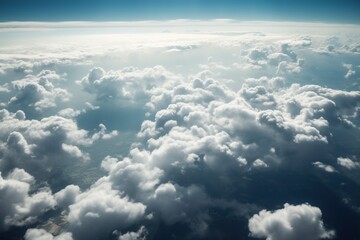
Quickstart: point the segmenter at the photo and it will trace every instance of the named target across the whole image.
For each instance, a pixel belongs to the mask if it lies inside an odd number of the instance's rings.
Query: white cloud
[[[138,231],[134,232],[130,232],[123,234],[120,235],[118,239],[119,240],[145,240],[148,233],[145,227],[143,226],[141,227],[140,227]]]
[[[253,163],[253,166],[257,168],[264,167],[268,167],[268,166],[265,162],[260,159],[256,159]]]
[[[336,171],[333,166],[324,164],[324,163],[317,161],[318,162],[314,162],[313,165],[327,172],[331,173],[336,172]]]
[[[0,211],[0,230],[6,230],[11,226],[25,226],[33,223],[37,221],[37,218],[45,212],[55,207],[56,203],[49,189],[44,188],[30,194],[31,187],[34,182],[34,178],[22,169],[15,169],[6,178],[0,177],[0,201],[2,204]]]
[[[16,96],[12,97],[9,102],[10,106],[12,104],[19,105],[25,108],[32,107],[39,111],[41,111],[46,108],[55,107],[57,102],[65,101],[69,100],[70,95],[67,90],[60,88],[55,87],[53,82],[60,80],[61,76],[52,71],[44,70],[35,76],[31,75],[27,75],[25,79],[12,81],[13,88],[17,92]]]
[[[120,192],[111,189],[110,185],[100,182],[95,185],[85,192],[82,193],[76,197],[76,202],[69,206],[69,213],[67,219],[70,225],[70,228],[74,235],[75,239],[87,239],[97,237],[106,236],[114,231],[114,230],[123,229],[140,220],[144,217],[146,207],[141,203],[135,203],[131,201],[126,197],[122,197]]]
[[[101,102],[112,101],[116,101],[128,104],[140,104],[147,101],[152,89],[157,86],[168,85],[177,80],[176,76],[169,72],[161,66],[156,66],[152,68],[139,69],[130,67],[122,69],[121,71],[112,71],[106,72],[101,68],[93,68],[88,75],[78,82],[87,91],[96,95],[96,99]]]
[[[107,140],[112,138],[118,135],[118,131],[116,130],[114,130],[108,133],[107,130],[106,126],[103,124],[99,124],[99,129],[101,129],[92,136],[92,140],[95,141],[99,139],[102,139]]]
[[[202,211],[200,210],[208,205],[208,198],[202,189],[197,186],[193,185],[185,188],[178,185],[174,185],[170,183],[165,183],[158,186],[154,193],[149,201],[149,207],[154,210],[156,214],[160,214],[165,223],[170,225],[179,222],[187,222],[191,224],[191,220],[200,217]]]
[[[63,109],[58,112],[58,115],[65,118],[73,118],[79,116],[81,113],[81,111],[72,109],[73,108],[65,108],[67,109]]]
[[[26,231],[25,236],[24,235],[25,240],[73,240],[72,235],[71,233],[62,233],[56,236],[54,236],[43,229],[42,229],[31,228]]]
[[[343,64],[343,65],[347,70],[347,72],[344,77],[345,79],[349,79],[355,77],[356,73],[355,69],[354,71],[353,68],[352,64]]]
[[[0,151],[1,155],[0,164],[0,171],[7,172],[16,167],[24,169],[33,175],[42,176],[47,172],[51,171],[52,168],[61,162],[68,161],[72,159],[85,160],[89,160],[89,155],[79,148],[89,146],[99,139],[108,139],[117,135],[116,130],[108,133],[104,124],[100,125],[100,131],[96,132],[91,136],[86,130],[80,129],[74,119],[69,119],[58,116],[53,116],[37,120],[27,120],[23,111],[19,111],[14,114],[5,109],[1,110],[0,137]]]
[[[326,230],[323,223],[321,210],[308,204],[294,205],[285,204],[283,209],[280,209],[273,212],[263,210],[249,219],[249,228],[252,237],[261,238],[265,238],[268,240],[289,240],[306,239],[310,240],[332,238],[336,235],[334,231]]]
[[[69,119],[54,116],[37,121],[38,120],[16,119],[16,115],[12,115],[5,110],[3,110],[6,116],[0,124],[0,138],[6,139],[6,143],[1,146],[3,157],[1,161],[2,170],[7,170],[13,166],[21,167],[33,174],[37,168],[44,169],[51,167],[51,163],[55,163],[56,159],[63,157],[67,155],[73,158],[84,158],[83,153],[74,145],[84,145],[88,144],[87,136],[87,132],[78,128],[75,122]]]
[[[337,159],[337,163],[341,166],[345,168],[350,170],[353,169],[360,168],[360,163],[352,160],[350,158],[338,157]]]
[[[69,185],[55,194],[54,195],[56,201],[58,206],[64,206],[66,207],[72,204],[76,201],[76,199],[81,192],[80,188],[78,186],[74,185]]]
[[[116,164],[108,165],[111,169],[109,173],[109,180],[113,183],[114,187],[124,192],[132,197],[136,197],[137,192],[140,191],[140,193],[149,191],[151,192],[157,184],[158,184],[163,173],[163,171],[158,168],[147,165],[148,164],[134,162],[129,159],[123,159],[122,161],[118,161]],[[142,153],[134,152],[135,158],[137,153],[141,155],[138,157],[148,157],[146,153]],[[142,161],[146,161],[146,159],[142,159]]]
[[[22,182],[28,183],[29,184],[33,184],[35,180],[33,176],[28,173],[23,169],[15,168],[13,171],[8,174],[7,178],[10,179],[16,180]]]

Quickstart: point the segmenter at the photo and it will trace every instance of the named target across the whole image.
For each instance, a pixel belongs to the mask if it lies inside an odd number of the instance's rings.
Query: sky
[[[355,0],[347,0],[343,1],[331,0],[320,0],[314,1],[308,0],[296,1],[274,0],[270,1],[266,0],[169,0],[78,0],[47,1],[49,0],[34,0],[30,1],[24,0],[1,0],[0,5],[0,21],[85,21],[94,21],[145,20],[158,20],[183,18],[198,19],[230,18],[241,20],[304,21],[313,21],[347,23],[360,23],[360,2]]]

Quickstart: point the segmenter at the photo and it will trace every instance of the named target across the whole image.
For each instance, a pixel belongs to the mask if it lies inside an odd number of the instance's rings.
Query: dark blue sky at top
[[[360,0],[304,0],[300,1],[284,0],[0,0],[0,21],[110,21],[133,20],[156,20],[186,18],[197,19],[229,18],[243,20],[309,21],[314,21],[346,23],[360,23]]]

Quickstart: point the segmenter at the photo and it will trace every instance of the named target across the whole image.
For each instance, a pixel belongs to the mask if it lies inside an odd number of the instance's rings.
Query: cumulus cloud
[[[257,168],[264,167],[268,167],[268,166],[265,162],[260,159],[256,159],[253,163],[253,166]]]
[[[51,168],[71,159],[88,160],[90,156],[80,148],[85,146],[89,146],[95,141],[99,139],[108,139],[118,134],[117,131],[107,132],[106,127],[101,123],[100,130],[92,135],[87,131],[79,128],[75,120],[57,116],[53,116],[37,120],[27,120],[24,112],[20,110],[13,114],[5,109],[0,111],[2,121],[0,124],[0,151],[1,155],[0,162],[0,171],[7,172],[16,167],[24,169],[30,173],[35,174],[40,177],[45,173],[51,171]]]
[[[117,71],[111,71],[107,72],[103,69],[98,67],[91,69],[88,75],[78,82],[85,90],[96,95],[96,99],[101,102],[105,101],[117,101],[129,104],[139,104],[148,99],[151,91],[155,86],[169,84],[178,78],[161,66],[156,66],[152,68],[139,69],[130,67]]]
[[[161,217],[166,224],[173,224],[177,222],[183,222],[192,223],[190,221],[201,217],[201,209],[207,209],[205,208],[208,204],[208,198],[202,189],[197,186],[193,185],[187,187],[183,187],[178,185],[174,185],[170,183],[165,183],[158,186],[149,201],[149,208],[156,210],[155,214],[160,214]]]
[[[93,133],[92,140],[95,141],[99,139],[102,139],[107,140],[112,138],[118,135],[118,131],[116,130],[110,131],[112,132],[107,132],[107,129],[105,125],[103,124],[99,124],[99,131],[94,134]]]
[[[41,189],[34,193],[30,193],[32,189],[31,188],[34,182],[34,178],[22,169],[15,168],[6,178],[0,177],[0,200],[2,204],[0,212],[0,230],[2,231],[6,230],[11,226],[25,226],[33,223],[37,221],[38,217],[47,211],[54,208],[56,204],[55,200],[50,190],[46,188]]]
[[[60,88],[54,86],[54,82],[61,80],[62,77],[55,72],[47,70],[43,70],[37,75],[28,75],[25,79],[12,81],[13,88],[17,92],[16,96],[12,97],[9,102],[9,104],[19,105],[24,108],[31,107],[35,108],[36,110],[40,111],[46,108],[55,107],[57,102],[62,101],[68,101],[70,96],[67,90]]]
[[[353,169],[360,168],[360,163],[352,160],[350,158],[338,157],[337,159],[337,163],[341,166],[345,168],[350,170]]]
[[[54,236],[50,233],[42,229],[31,228],[26,231],[25,236],[24,235],[25,240],[73,240],[72,235],[71,233],[62,233],[56,236]]]
[[[147,205],[149,211],[160,217],[168,224],[172,224],[181,221],[186,221],[197,214],[196,209],[207,204],[207,197],[203,190],[197,186],[193,185],[188,187],[184,187],[167,182],[167,183],[160,184],[163,173],[159,168],[142,162],[146,159],[141,159],[142,163],[140,162],[136,163],[136,158],[145,157],[144,152],[138,152],[138,150],[133,150],[132,159],[127,158],[121,161],[117,161],[113,158],[108,157],[104,159],[102,166],[110,170],[109,175],[109,180],[113,188],[117,189],[125,193],[132,198]]]
[[[136,197],[132,193],[136,194],[137,190],[144,191],[153,190],[155,186],[159,183],[160,178],[164,172],[158,168],[150,166],[141,162],[139,163],[134,162],[129,159],[125,159],[121,161],[115,163],[111,162],[112,158],[105,158],[102,164],[104,168],[110,169],[109,176],[109,180],[114,183],[115,187],[120,190],[125,192],[132,197]],[[135,158],[136,156],[135,154],[141,155],[138,157],[147,157],[146,152],[142,153],[134,152]],[[143,162],[145,159],[142,159]]]
[[[63,189],[56,193],[54,196],[58,206],[66,207],[72,204],[76,201],[76,197],[81,193],[81,191],[79,187],[75,185],[68,185]]]
[[[55,201],[68,212],[67,218],[69,229],[77,239],[86,239],[92,236],[106,236],[115,231],[127,231],[129,227],[140,223],[150,215],[157,221],[161,221],[168,225],[183,223],[190,225],[197,222],[206,229],[211,219],[207,209],[214,206],[213,201],[222,198],[222,187],[231,185],[232,174],[239,174],[258,169],[271,170],[274,166],[309,165],[315,161],[314,148],[320,147],[324,149],[323,154],[330,154],[330,145],[341,141],[330,134],[332,129],[339,126],[350,130],[360,98],[360,93],[356,91],[344,91],[313,85],[292,84],[287,86],[283,77],[275,77],[270,79],[265,77],[248,79],[239,90],[234,90],[205,73],[191,77],[189,81],[182,81],[170,88],[162,83],[140,89],[140,95],[148,98],[147,107],[149,111],[148,119],[144,121],[138,134],[138,143],[132,145],[129,155],[124,158],[106,157],[100,166],[109,173],[88,189],[82,192],[77,186],[71,185],[55,194]],[[107,132],[105,125],[99,124],[99,131],[91,135],[86,131],[78,128],[71,110],[63,111],[62,115],[71,117],[54,116],[40,120],[28,120],[21,112],[14,114],[4,110],[2,113],[4,121],[3,133],[7,137],[4,149],[4,159],[15,159],[11,154],[21,154],[22,158],[41,153],[38,158],[46,160],[56,152],[58,156],[71,156],[85,160],[89,156],[81,150],[81,146],[89,146],[99,139],[108,139],[117,135],[117,131]],[[161,74],[153,73],[153,69],[110,72],[95,68],[80,82],[87,91],[94,93],[102,104],[111,100],[100,97],[104,92],[106,96],[114,95],[114,101],[121,99],[131,102],[136,100],[127,97],[122,88],[139,88],[132,85],[132,81],[154,80],[155,77],[144,77],[144,72],[166,81],[160,75],[167,71],[161,67],[156,67]],[[219,176],[230,175],[226,178],[216,178],[220,190],[212,192],[211,198],[208,193],[213,188],[209,176]],[[51,153],[37,149],[51,142]],[[317,162],[315,166],[329,170],[330,167]],[[107,90],[116,91],[110,94]]]
[[[265,87],[245,85],[237,92],[215,80],[206,76],[200,76],[169,89],[155,90],[148,106],[152,113],[153,119],[144,121],[139,133],[140,143],[134,146],[128,157],[121,160],[110,157],[104,159],[101,166],[110,173],[105,180],[110,182],[112,188],[122,191],[132,198],[146,205],[155,217],[159,217],[167,224],[173,224],[191,219],[203,219],[201,213],[194,209],[207,209],[212,199],[207,196],[206,190],[211,189],[206,175],[202,181],[195,177],[210,172],[222,173],[239,172],[264,167],[270,168],[291,161],[300,164],[311,164],[314,158],[312,154],[314,146],[323,146],[325,150],[329,144],[330,129],[351,120],[359,102],[359,91],[347,92],[313,85],[301,86],[297,84],[279,88],[274,87],[283,82],[282,78],[276,78]],[[185,178],[189,183],[196,179],[197,185],[185,185],[175,184]],[[299,158],[289,160],[288,150],[297,153]],[[332,167],[316,162],[315,166],[331,171]],[[256,85],[256,79],[248,82]],[[291,158],[297,158],[294,153]]]
[[[112,191],[121,191],[132,199],[145,205],[149,212],[169,225],[184,222],[201,221],[206,225],[209,218],[206,213],[214,198],[222,196],[218,193],[213,193],[213,199],[206,194],[211,187],[207,174],[215,174],[248,171],[263,168],[269,168],[287,163],[289,157],[285,152],[292,151],[298,153],[298,164],[311,164],[313,144],[327,147],[330,127],[340,125],[344,119],[351,119],[357,105],[359,93],[336,90],[313,85],[303,86],[295,84],[285,88],[282,77],[269,80],[267,87],[251,87],[264,80],[251,80],[237,92],[232,90],[214,79],[200,76],[169,89],[163,88],[155,89],[148,106],[151,112],[152,119],[144,121],[138,135],[140,142],[135,144],[127,157],[120,159],[108,156],[102,161],[102,167],[108,172],[108,176],[102,179]],[[328,170],[334,169],[317,162],[315,166]],[[190,183],[196,179],[196,184],[176,184],[184,179]],[[230,182],[218,179],[220,186],[224,186]],[[280,83],[282,88],[275,88]],[[74,206],[80,201],[77,199]],[[199,179],[199,174],[204,179]]]
[[[313,165],[327,172],[332,173],[337,171],[330,165],[327,165],[321,162],[317,161],[318,162],[314,162]]]
[[[81,111],[72,109],[73,108],[67,108],[60,110],[58,113],[59,116],[66,118],[73,118],[79,116],[81,113]]]
[[[148,147],[156,157],[152,162],[163,169],[162,158],[167,159],[165,152],[169,151],[169,155],[176,156],[176,164],[190,165],[194,162],[189,160],[203,159],[210,167],[218,159],[229,159],[229,162],[219,164],[223,167],[228,163],[241,157],[252,162],[258,159],[265,161],[270,160],[271,165],[281,157],[270,149],[276,149],[280,153],[287,148],[312,142],[325,146],[328,144],[328,133],[331,127],[351,120],[359,100],[360,93],[355,91],[349,92],[331,89],[313,85],[302,86],[294,84],[288,88],[275,90],[262,87],[253,87],[245,85],[237,93],[210,78],[200,79],[196,78],[192,82],[176,86],[172,91],[164,91],[154,96],[148,105],[156,111],[154,121],[144,121],[139,136],[147,140]]]
[[[89,143],[86,137],[87,132],[78,128],[75,122],[72,120],[54,116],[40,120],[29,120],[15,117],[20,114],[14,115],[2,109],[4,116],[0,127],[1,137],[6,139],[1,148],[2,154],[1,165],[3,170],[7,170],[13,166],[22,167],[31,172],[42,166],[46,168],[51,167],[50,163],[61,157],[66,158],[65,156],[79,158],[85,158],[85,155],[78,149],[76,145],[85,145]]]
[[[138,231],[134,232],[130,232],[123,234],[120,235],[118,239],[119,240],[145,240],[148,233],[145,227],[143,225]]]
[[[356,72],[353,68],[352,64],[343,64],[343,65],[346,69],[347,71],[344,77],[345,79],[349,79],[355,77],[356,73]]]
[[[125,197],[121,196],[121,193],[115,190],[111,189],[109,185],[100,181],[100,182],[85,192],[78,195],[75,202],[69,206],[69,213],[67,219],[70,225],[70,228],[74,235],[75,239],[88,239],[97,236],[106,236],[114,231],[123,229],[140,220],[144,217],[146,207],[141,203],[132,202],[132,201]]]
[[[308,204],[294,205],[284,204],[284,208],[273,212],[265,210],[263,210],[249,219],[249,229],[252,237],[261,238],[265,238],[268,240],[281,240],[310,239],[308,240],[317,239],[327,239],[335,237],[335,232],[333,231],[326,230],[323,223],[321,210]]]

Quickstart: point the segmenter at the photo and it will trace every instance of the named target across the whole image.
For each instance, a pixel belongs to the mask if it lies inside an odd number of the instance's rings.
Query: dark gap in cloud
[[[140,130],[141,124],[145,117],[145,112],[143,109],[135,108],[118,107],[106,106],[101,106],[99,109],[87,111],[86,113],[80,115],[77,119],[80,128],[86,129],[90,131],[97,128],[101,122],[110,130],[129,131],[136,131]]]
[[[32,227],[30,226],[20,227],[12,226],[14,227],[10,227],[10,229],[8,231],[4,232],[0,232],[0,237],[1,239],[12,240],[17,240],[22,239],[25,234],[25,233],[28,228],[28,227]],[[35,225],[37,224],[33,224],[33,227],[37,226]]]

